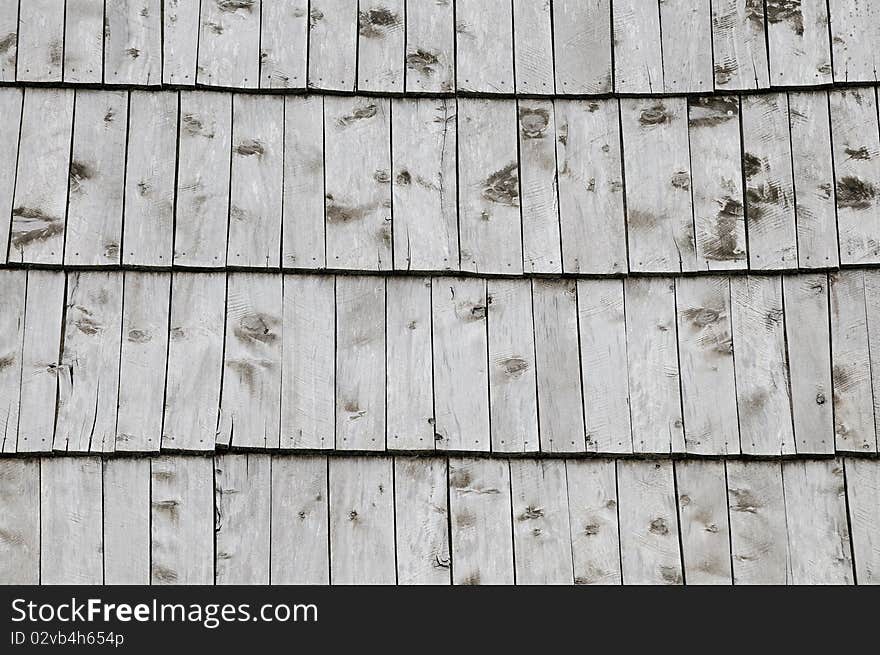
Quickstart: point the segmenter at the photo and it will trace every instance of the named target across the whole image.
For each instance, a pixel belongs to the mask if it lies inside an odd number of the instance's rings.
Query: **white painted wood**
[[[305,88],[307,79],[307,55],[309,23],[309,0],[261,0],[260,71],[260,87],[265,89],[296,88]]]
[[[536,2],[532,0],[512,0],[513,22],[515,88],[517,93],[528,94],[553,95],[554,90],[552,11],[551,2]]]
[[[162,35],[163,69],[162,81],[166,84],[186,85],[190,86],[195,85],[198,54],[199,20],[200,4],[199,0],[164,0],[163,5],[163,30]]]
[[[150,514],[151,460],[144,458],[119,457],[105,460],[103,466],[103,556],[104,585],[148,585],[150,581],[151,541]]]
[[[3,88],[0,92],[0,114],[6,118],[0,125],[0,151],[10,153],[16,153],[16,155],[3,158],[0,162],[0,264],[6,264],[10,241],[13,202],[16,180],[17,155],[19,144],[23,98],[23,89]],[[4,27],[0,22],[0,35]],[[2,9],[0,9],[0,20],[2,20]],[[2,48],[2,37],[0,37],[0,48]],[[2,70],[0,70],[0,81],[2,81]],[[2,54],[0,54],[0,62],[2,62]]]
[[[461,91],[495,94],[500,93],[510,93],[514,92],[513,13],[511,0],[457,0],[455,4],[457,89]]]
[[[880,580],[880,517],[876,511],[880,505],[880,468],[876,461],[849,457],[845,462],[847,505],[850,521],[854,559],[854,567],[855,581],[861,585],[876,585]]]
[[[614,90],[620,93],[661,93],[664,88],[659,3],[647,2],[643,0],[616,0],[612,5],[614,60]]]
[[[354,91],[356,82],[357,40],[358,22],[358,0],[309,0],[309,19],[308,88],[341,91]]]
[[[18,45],[19,15],[19,2],[14,0],[4,3],[0,9],[0,82],[16,82],[16,69]]]
[[[82,83],[101,83],[103,76],[104,0],[65,0],[64,50],[63,78],[65,82]]]
[[[732,584],[732,571],[728,514],[728,501],[724,461],[683,460],[675,463],[676,485],[684,567],[687,585]]]
[[[713,66],[711,6],[710,0],[664,0],[659,3],[663,64],[663,90],[667,93],[690,93],[707,92],[713,90]]]
[[[20,271],[5,270],[0,273],[0,453],[15,453],[17,448],[21,388],[22,388],[22,352],[24,343],[25,307],[27,284],[27,271]]]
[[[104,68],[104,83],[109,84],[156,85],[161,84],[163,40],[162,22],[163,4],[162,0],[123,0],[119,2],[105,3],[103,64]]]
[[[404,89],[404,71],[405,29],[406,21],[404,0],[360,0],[358,7],[358,47],[357,56],[358,78],[357,87],[359,91],[389,93],[402,93]]]
[[[877,81],[877,56],[873,46],[880,34],[880,14],[876,5],[869,0],[829,0],[831,38],[834,68],[834,82]]]
[[[832,82],[831,50],[829,38],[828,3],[824,0],[801,0],[795,3],[773,2],[767,4],[766,11],[771,83],[775,86],[803,86],[828,84]]]
[[[29,0],[19,3],[19,10],[17,44],[17,80],[21,82],[58,82],[62,81],[63,67],[65,16],[65,0]]]
[[[0,584],[7,585],[19,584],[28,585],[38,585],[40,578],[40,461],[36,458],[11,458],[0,461],[0,532],[5,536],[0,541]]]
[[[714,77],[716,90],[743,90],[769,87],[769,75],[767,46],[765,32],[764,4],[752,2],[748,0],[711,0],[712,22]]]
[[[200,27],[198,49],[197,81],[199,85],[243,88],[257,88],[260,80],[260,44],[261,0],[202,0],[200,10]]]
[[[566,460],[566,471],[574,581],[577,585],[621,584],[620,545],[618,523],[616,472],[614,461],[605,459]]]
[[[612,63],[611,0],[553,0],[552,5],[554,70],[556,92],[562,94],[591,94],[608,93],[612,91]]]
[[[406,92],[426,92],[430,93],[451,92],[455,90],[455,41],[456,35],[454,6],[452,2],[436,2],[412,1],[407,3],[406,12],[406,33],[405,82]]]

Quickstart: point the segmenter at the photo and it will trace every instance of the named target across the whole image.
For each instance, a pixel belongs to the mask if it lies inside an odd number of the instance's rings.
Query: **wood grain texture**
[[[342,91],[353,91],[357,80],[356,75],[358,24],[358,0],[309,0],[309,17],[308,88]]]
[[[409,2],[406,11],[405,87],[407,92],[452,92],[455,88],[455,46],[456,34],[455,7],[453,2]]]
[[[198,54],[198,39],[200,31],[199,17],[200,5],[199,0],[168,0],[163,5],[163,66],[162,81],[166,84],[182,84],[195,85]]]
[[[797,3],[769,2],[766,9],[771,83],[775,86],[802,86],[827,84],[832,82],[832,62],[829,38],[828,1],[823,0],[801,0]]]
[[[877,513],[877,507],[880,507],[880,467],[871,461],[849,457],[845,462],[846,498],[852,538],[854,575],[856,582],[861,585],[875,585],[880,583],[880,518]]]
[[[357,86],[359,91],[389,93],[399,93],[404,91],[404,71],[405,29],[406,21],[404,0],[362,0],[358,5],[358,40],[357,59],[358,77]]]
[[[512,2],[508,0],[458,0],[455,2],[457,90],[469,92],[513,93],[514,89],[513,16]]]
[[[18,55],[19,3],[14,1],[4,3],[0,9],[0,42],[0,82],[10,82],[16,80],[16,67]]]
[[[261,0],[260,45],[260,87],[266,89],[294,88],[298,89],[306,87],[307,77],[307,52],[309,32],[309,0]]]
[[[163,18],[163,2],[159,0],[123,0],[119,2],[105,3],[103,58],[104,80],[106,84],[156,85],[162,84]]]
[[[552,3],[555,91],[562,94],[607,93],[612,90],[612,63],[611,0],[556,0]]]
[[[197,83],[201,85],[244,88],[257,88],[260,80],[260,46],[261,0],[245,0],[234,2],[225,2],[221,0],[201,0],[199,16],[200,26],[198,41]]]
[[[0,151],[10,153],[15,152],[16,156],[4,157],[0,163],[0,265],[5,264],[9,253],[13,203],[16,181],[17,154],[21,127],[21,118],[23,102],[23,90],[19,89],[5,88],[0,90],[0,112],[6,119],[0,126]],[[0,24],[0,33],[2,33],[2,24]]]
[[[92,83],[101,83],[103,78],[104,2],[100,0],[65,0],[64,51],[63,77],[65,82]]]
[[[834,82],[865,81],[877,81],[877,56],[870,44],[875,43],[880,33],[880,14],[876,5],[868,0],[829,0],[831,38],[834,68]]]
[[[22,356],[24,341],[25,315],[25,306],[27,290],[27,271],[4,271],[0,288],[0,453],[15,453],[17,449],[20,402],[23,369]]]
[[[513,40],[515,85],[516,93],[548,95],[553,93],[554,89],[552,14],[551,2],[535,2],[531,0],[512,0],[513,16]]]
[[[151,461],[143,458],[117,458],[104,460],[103,467],[103,567],[105,585],[146,585],[150,584],[151,540],[150,514],[151,508]]]
[[[685,576],[688,585],[732,584],[732,570],[726,482],[725,477],[725,463],[718,461],[684,460],[675,463],[675,468],[678,512],[681,529],[682,552]]]
[[[65,15],[65,0],[29,0],[19,3],[18,31],[17,38],[17,80],[25,82],[61,82],[63,73]]]
[[[617,481],[615,462],[607,459],[576,460],[566,460],[566,472],[571,541],[571,552],[575,584],[621,584],[621,556],[618,523]]]
[[[765,29],[764,3],[747,0],[712,0],[712,25],[714,72],[715,90],[741,90],[769,87],[769,67]]]
[[[612,3],[614,62],[614,90],[620,93],[661,93],[664,89],[663,66],[659,3],[646,2],[639,0],[618,0]]]
[[[17,458],[0,460],[0,504],[4,508],[0,515],[0,533],[3,537],[0,541],[0,580],[5,584],[37,585],[40,580],[40,531],[41,523],[40,514],[41,506],[40,461],[35,458]]]
[[[663,88],[665,93],[694,93],[713,90],[711,0],[665,0],[659,3],[661,34],[663,77]]]

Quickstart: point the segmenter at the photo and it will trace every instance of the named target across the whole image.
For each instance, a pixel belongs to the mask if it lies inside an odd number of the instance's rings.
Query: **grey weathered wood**
[[[712,21],[714,72],[715,89],[720,90],[743,90],[769,87],[768,57],[765,30],[764,4],[743,0],[712,0]]]
[[[839,256],[833,162],[832,155],[828,95],[824,92],[789,93],[789,118],[791,134],[797,228],[797,242],[799,266],[805,268],[834,267],[839,264]]]
[[[407,6],[406,20],[405,88],[407,92],[452,92],[455,88],[455,27],[454,6],[453,2],[412,2]]]
[[[618,522],[616,472],[614,460],[595,459],[591,460],[566,460],[567,487],[574,580],[575,584],[621,584],[620,544]]]
[[[833,57],[835,82],[877,81],[877,56],[873,45],[880,36],[880,14],[876,5],[869,0],[829,0],[831,38]]]
[[[232,125],[232,94],[198,91],[181,93],[174,255],[174,264],[199,267],[222,266],[226,259],[228,219]]]
[[[163,4],[161,0],[124,0],[105,4],[105,17],[103,61],[104,69],[104,83],[111,84],[156,85],[161,84],[163,37],[162,26]]]
[[[785,499],[780,462],[728,461],[726,466],[734,584],[739,585],[768,584],[787,584],[791,579],[789,539],[786,528]]]
[[[284,99],[279,96],[240,94],[233,98],[233,127],[229,233],[226,262],[231,266],[258,267],[279,267],[282,214],[284,139]]]
[[[554,91],[553,45],[552,22],[552,8],[550,2],[535,2],[531,0],[512,0],[513,22],[515,86],[517,93],[551,95]]]
[[[452,557],[453,563],[453,583],[457,585],[471,585],[514,584],[514,552],[512,539],[510,469],[507,461],[500,459],[449,459],[449,491]]]
[[[285,96],[284,190],[283,199],[281,262],[286,267],[324,268],[325,263],[325,227],[323,97],[319,96]]]
[[[70,169],[64,263],[68,265],[111,265],[120,263],[123,225],[123,206],[128,115],[128,93],[120,91],[107,91],[77,90]]]
[[[664,90],[659,3],[645,2],[641,0],[618,0],[612,3],[614,57],[614,90],[621,93],[660,93]]]
[[[10,153],[16,153],[16,155],[3,158],[0,162],[0,265],[6,263],[9,249],[13,202],[16,179],[16,169],[21,123],[21,116],[23,101],[23,93],[22,89],[4,88],[0,90],[0,115],[7,117],[0,125],[0,151]],[[0,35],[4,26],[0,23]]]
[[[12,213],[11,239],[9,249],[9,261],[59,265],[62,261],[67,202],[69,168],[74,102],[74,91],[65,89],[30,89],[25,90],[24,97],[15,190]],[[36,1],[27,6],[39,5]]]
[[[832,82],[831,50],[829,39],[828,4],[825,0],[801,0],[795,3],[777,2],[767,3],[766,12],[770,67],[770,81],[775,86],[802,86],[827,84]]]
[[[270,575],[272,584],[329,584],[328,464],[325,457],[276,456],[272,460],[271,527],[271,560]]]
[[[679,544],[679,531],[676,513],[673,465],[671,461],[652,461],[618,460],[617,470],[622,576],[623,584],[654,584],[679,585],[684,582]]]
[[[385,278],[376,276],[338,276],[336,282],[336,447],[342,450],[385,450],[386,420],[385,320],[386,313]]]
[[[22,382],[22,356],[25,322],[25,307],[27,283],[27,271],[0,271],[0,453],[15,453],[17,448],[20,401]]]
[[[779,276],[732,276],[730,284],[732,334],[735,345],[734,356],[737,403],[741,448],[743,453],[755,455],[769,455],[792,454],[796,452],[793,428],[789,373],[787,357],[782,282]]]
[[[357,86],[360,91],[391,93],[401,93],[404,89],[404,61],[405,27],[406,21],[404,0],[362,0],[358,6],[358,44],[357,57],[358,79]]]
[[[734,344],[731,329],[730,290],[727,277],[678,278],[675,283],[686,452],[701,454],[719,454],[738,453],[740,449],[734,370]]]
[[[386,270],[392,267],[391,187],[390,104],[389,99],[357,97],[328,97],[324,99],[325,146],[325,211],[328,266],[334,268],[369,270]]]
[[[624,284],[626,316],[626,334],[633,447],[634,452],[654,453],[685,452],[679,368],[674,281],[667,278],[627,278]]]
[[[694,164],[692,175],[697,266],[710,270],[725,270],[747,268],[747,260],[741,160],[740,116],[739,99],[733,96],[717,96],[688,99],[688,119],[691,160]]]
[[[533,301],[538,405],[539,409],[540,446],[542,452],[583,452],[585,448],[584,414],[579,349],[577,291],[576,283],[571,280],[552,280],[534,279],[533,284]]]
[[[330,571],[332,584],[394,584],[396,580],[395,557],[393,465],[391,457],[330,458],[329,467],[330,544]]]
[[[783,93],[742,96],[743,168],[746,182],[745,211],[749,243],[749,264],[752,269],[790,269],[798,267],[791,147],[789,128],[788,97]]]
[[[116,273],[102,272],[70,272],[68,276],[64,337],[59,374],[58,408],[53,449],[72,452],[111,452],[115,450],[118,397],[123,283],[122,276]]]
[[[36,458],[11,458],[0,461],[0,505],[4,509],[0,514],[0,531],[4,536],[0,541],[0,584],[7,585],[17,584],[38,585],[40,578],[40,461]]]
[[[16,70],[18,42],[19,1],[5,2],[0,9],[0,82],[16,82]]]
[[[567,273],[619,273],[627,270],[625,221],[619,113],[619,106],[616,100],[583,101],[577,100],[558,100],[554,102],[557,127],[557,163],[563,270]]]
[[[386,280],[386,370],[385,393],[387,430],[386,439],[388,449],[407,450],[432,450],[434,445],[434,405],[432,356],[431,299],[431,281],[427,278],[392,277]]]
[[[270,580],[270,558],[272,470],[272,459],[269,454],[221,454],[214,460],[216,521],[215,530],[216,554],[215,575],[217,584],[268,585]]]
[[[861,585],[876,585],[880,580],[880,517],[877,512],[880,502],[880,466],[874,461],[856,458],[847,458],[845,464],[847,506],[850,519],[851,535],[853,548],[855,581]]]
[[[354,91],[356,83],[357,40],[358,22],[358,0],[309,0],[309,17],[308,88],[342,91]]]
[[[490,413],[492,451],[497,452],[536,452],[539,447],[538,404],[535,364],[535,342],[532,312],[532,295],[531,282],[525,279],[488,281],[488,338]]]
[[[787,461],[782,463],[789,551],[791,558],[792,583],[798,585],[837,584],[853,584],[853,567],[847,514],[843,463],[839,460]]]
[[[62,81],[63,67],[65,16],[65,0],[29,0],[19,3],[17,45],[17,80],[21,82],[58,82]]]
[[[175,273],[172,279],[172,291],[169,345],[162,443],[163,449],[197,450],[213,451],[218,422],[223,364],[226,284],[226,275],[215,273]]]
[[[200,85],[245,88],[257,88],[260,80],[260,42],[261,0],[238,0],[230,3],[219,0],[201,0],[198,51],[197,81]]]
[[[458,100],[458,128],[459,222],[462,270],[483,273],[503,273],[514,274],[522,272],[522,235],[520,211],[520,189],[516,124],[516,102],[512,100],[462,99]]]
[[[457,270],[459,265],[456,155],[457,151],[456,106],[454,100],[440,99],[401,99],[392,102],[392,190],[394,213],[394,267],[403,270]]]
[[[281,414],[281,448],[333,449],[335,442],[335,332],[331,327],[335,322],[335,287],[333,277],[298,275],[284,276]]]
[[[163,30],[162,34],[163,70],[162,80],[164,84],[195,85],[198,54],[199,20],[200,4],[199,0],[167,0],[163,5]]]
[[[280,442],[280,410],[282,367],[282,277],[275,275],[263,275],[252,273],[232,273],[227,278],[226,322],[223,377],[217,443],[230,446],[265,448],[277,448]]]
[[[103,76],[104,0],[65,0],[65,13],[63,63],[63,76],[65,82],[84,83],[101,83]]]
[[[161,443],[169,333],[169,319],[171,284],[171,274],[128,271],[124,273],[118,408],[116,424],[116,451],[159,452]]]
[[[880,263],[880,203],[876,197],[880,182],[880,136],[878,132],[876,92],[873,88],[838,90],[829,92],[834,168],[836,180],[836,201],[840,248],[840,259],[842,264]]]
[[[664,93],[690,93],[711,91],[713,87],[713,64],[711,6],[710,0],[664,0],[659,3],[662,42]]]
[[[687,101],[684,97],[663,99],[624,99],[620,101],[621,120],[623,131],[624,166],[627,189],[626,206],[628,231],[630,270],[643,272],[672,272],[697,270],[694,237],[694,222],[691,189],[691,168],[688,144]]]
[[[151,540],[150,527],[150,511],[151,463],[149,459],[123,457],[104,460],[103,467],[103,556],[104,585],[148,585],[150,581]]]
[[[130,95],[124,210],[124,241],[122,255],[123,262],[130,265],[168,267],[172,262],[174,233],[174,219],[179,97],[176,92],[147,91],[132,91]]]
[[[875,433],[877,424],[880,419],[880,381],[880,272],[873,270],[864,270],[864,277],[866,318],[868,334],[868,349],[871,372],[872,390],[874,392],[873,409],[875,420]]]
[[[157,457],[151,461],[151,585],[205,585],[214,583],[214,533],[215,529],[213,457],[185,457],[177,455]]]
[[[831,363],[831,342],[829,320],[828,281],[825,274],[783,276],[783,291],[785,307],[785,329],[790,373],[791,395],[796,451],[801,454],[834,453]]]
[[[309,23],[309,0],[261,0],[260,69],[260,87],[277,89],[282,88],[305,88],[307,79],[307,54]]]
[[[396,553],[398,585],[445,585],[451,583],[450,570],[447,471],[446,459],[434,458],[411,458],[397,457],[394,462]]]
[[[518,129],[520,154],[523,257],[524,271],[536,273],[560,273],[562,268],[561,253],[559,204],[557,190],[556,130],[553,103],[549,100],[519,100],[518,105]]]
[[[432,278],[432,321],[435,423],[435,447],[444,450],[490,450],[487,344],[487,292],[485,279]]]
[[[556,92],[561,94],[606,93],[612,91],[612,59],[611,0],[555,0],[552,4],[554,69]]]
[[[455,2],[457,90],[486,93],[512,93],[514,89],[513,22],[512,2],[508,0],[458,0]]]
[[[679,518],[681,530],[683,560],[686,580],[689,585],[732,584],[732,572],[728,510],[728,500],[724,462],[718,461],[683,460],[675,463]]]

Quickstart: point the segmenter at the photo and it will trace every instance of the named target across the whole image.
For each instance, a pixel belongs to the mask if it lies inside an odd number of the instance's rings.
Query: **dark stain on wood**
[[[739,105],[736,97],[728,96],[716,96],[695,99],[691,104],[689,116],[689,126],[695,128],[716,126],[737,118],[739,114]]]
[[[525,359],[517,357],[510,357],[501,361],[500,364],[505,373],[508,377],[515,378],[521,377],[523,373],[529,368],[529,364]]]
[[[63,44],[57,40],[53,40],[49,46],[49,61],[54,66],[59,66],[62,64],[63,54]]]
[[[659,222],[659,217],[652,213],[644,210],[628,209],[627,214],[627,222],[631,229],[632,228],[650,230],[656,227]]]
[[[765,206],[785,206],[787,201],[778,183],[774,180],[770,180],[765,183],[749,187],[746,191],[746,196],[749,218],[755,220],[762,218],[765,215]]]
[[[662,518],[657,518],[652,520],[649,527],[649,532],[656,535],[665,536],[669,534],[669,529],[666,520]]]
[[[848,159],[863,160],[871,160],[871,155],[867,148],[868,147],[863,146],[857,149],[851,148],[845,148],[845,152],[848,158]]]
[[[358,121],[374,117],[378,112],[378,105],[371,103],[356,108],[354,111],[339,118],[336,121],[337,125],[341,127],[346,127]]]
[[[366,38],[383,38],[387,30],[400,24],[400,17],[389,9],[384,7],[378,7],[359,11],[358,21],[359,23],[359,34]]]
[[[714,66],[714,77],[716,85],[721,86],[728,83],[732,78],[734,74],[738,69],[738,66],[736,62],[732,60],[724,63],[716,63]]]
[[[598,523],[589,523],[583,527],[583,534],[587,536],[595,536],[600,533],[601,527]]]
[[[328,223],[345,223],[350,221],[363,219],[367,212],[366,208],[355,206],[347,206],[336,202],[331,194],[326,194],[326,219]]]
[[[153,562],[151,567],[153,579],[163,583],[173,584],[178,581],[178,574],[173,570]]]
[[[671,185],[675,188],[683,190],[688,190],[690,187],[690,173],[687,171],[676,171],[671,178]]]
[[[454,514],[455,518],[456,526],[460,528],[469,528],[476,525],[476,516],[471,512],[462,510]]]
[[[526,508],[523,513],[518,516],[517,520],[521,522],[530,520],[539,519],[544,517],[544,512],[543,508],[533,506],[529,504]]]
[[[841,208],[849,208],[859,210],[864,210],[868,209],[873,205],[876,194],[876,187],[871,183],[854,176],[844,176],[837,181],[837,205]]]
[[[745,6],[745,10],[746,19],[752,23],[754,28],[762,32],[765,30],[764,19],[764,4],[763,0],[746,0]]]
[[[743,170],[746,178],[749,179],[760,173],[764,167],[762,159],[750,153],[746,152],[743,156]]]
[[[235,151],[237,154],[245,157],[254,156],[262,157],[265,152],[264,146],[257,140],[245,140],[236,146]]]
[[[549,123],[549,113],[546,109],[540,108],[535,108],[521,107],[519,110],[519,118],[522,136],[526,139],[532,139],[543,138]]]
[[[730,506],[731,511],[756,514],[763,504],[758,497],[753,494],[749,489],[730,489],[730,493],[733,497],[733,501]]]
[[[179,517],[179,501],[171,499],[170,500],[154,501],[152,504],[153,509],[162,513],[166,514],[173,524],[177,524]]]
[[[323,12],[315,8],[310,10],[309,15],[309,28],[312,30],[319,21],[323,20],[324,16]]]
[[[272,344],[277,340],[278,336],[273,330],[273,325],[277,322],[273,317],[260,313],[255,313],[243,316],[239,319],[238,324],[234,329],[234,333],[237,338],[243,341],[256,341],[261,343]]]
[[[140,55],[141,51],[137,48],[132,47],[125,50],[126,54],[133,59],[137,59]]]
[[[127,339],[129,342],[142,344],[150,342],[152,339],[152,335],[149,331],[137,329],[131,329],[127,334]]]
[[[639,117],[639,123],[643,126],[653,126],[660,125],[671,122],[672,115],[662,102],[657,102],[651,107],[642,110]]]
[[[11,354],[0,357],[0,370],[7,368],[13,364],[16,360],[15,354]]]
[[[82,184],[85,180],[92,179],[96,174],[92,166],[87,163],[75,160],[70,163],[69,170],[70,183],[72,192],[77,192],[81,191]]]
[[[493,173],[487,177],[483,184],[482,197],[491,202],[515,207],[519,206],[519,189],[518,166],[517,162],[512,162],[501,169]]]
[[[836,394],[837,391],[844,391],[850,388],[855,382],[850,372],[847,367],[839,364],[832,366],[832,385]]]
[[[804,21],[801,9],[801,0],[766,0],[766,13],[767,21],[772,24],[787,22],[797,36],[804,36]]]
[[[684,318],[697,328],[701,329],[717,323],[722,316],[722,312],[712,308],[701,307],[697,308],[688,308],[683,311]]]
[[[218,9],[222,12],[231,13],[240,10],[246,10],[247,12],[251,12],[256,0],[215,0]]]
[[[64,224],[61,219],[47,215],[40,208],[22,207],[13,208],[12,215],[14,219],[13,232],[11,242],[16,248],[22,248],[35,242],[47,240],[64,232]]]
[[[17,46],[17,33],[9,33],[0,40],[0,54],[6,53]]]
[[[716,220],[712,226],[712,232],[704,249],[704,258],[716,261],[730,261],[744,259],[745,255],[744,250],[739,246],[737,228],[744,215],[742,203],[728,196],[726,196],[720,200],[721,208],[717,214]]]
[[[210,21],[205,24],[208,29],[213,33],[218,35],[223,33],[224,31],[223,25],[217,22]]]
[[[78,308],[82,311],[82,315],[74,321],[74,325],[79,331],[88,336],[94,336],[103,330],[103,325],[98,321],[91,317],[89,312],[83,308]]]
[[[472,482],[472,477],[469,471],[465,469],[459,468],[452,471],[450,475],[450,487],[457,489],[464,489],[470,486]]]
[[[202,136],[206,138],[213,138],[214,134],[213,130],[208,130],[199,117],[191,113],[183,113],[181,120],[182,126],[185,133],[191,136]]]
[[[665,584],[672,585],[681,585],[683,582],[681,573],[676,566],[661,565],[659,569],[661,577]]]
[[[405,59],[407,67],[415,70],[424,75],[429,77],[435,73],[435,66],[439,63],[439,59],[436,53],[422,49],[418,49],[408,54]]]
[[[411,184],[412,178],[410,173],[406,170],[401,170],[398,174],[396,178],[396,183],[399,185],[407,185]]]

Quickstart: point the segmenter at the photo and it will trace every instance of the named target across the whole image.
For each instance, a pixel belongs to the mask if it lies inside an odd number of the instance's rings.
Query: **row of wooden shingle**
[[[651,277],[622,280],[551,280],[230,273],[59,272],[33,270],[0,272],[0,419],[3,452],[213,451],[217,447],[303,450],[660,453],[780,455],[878,451],[874,419],[880,396],[880,273],[851,270],[828,275]]]
[[[116,458],[74,457],[0,460],[0,584],[37,584],[727,584],[880,584],[880,461],[869,459],[794,460],[786,462],[482,459],[234,454],[215,457]]]
[[[275,89],[295,88],[391,93],[464,91],[491,94],[540,94],[679,93],[876,81],[875,41],[880,37],[880,13],[869,0],[800,0],[793,2],[754,0],[589,0],[445,0],[441,2],[390,0],[113,0],[29,0],[8,0],[0,5],[0,81],[156,85],[163,84]]]
[[[277,97],[200,91],[176,92],[10,89],[0,91],[3,114],[14,118],[0,125],[0,150],[11,154],[0,162],[0,262],[99,266],[104,265],[381,270],[465,271],[486,274],[558,273],[607,274],[743,269],[766,270],[807,269],[880,262],[880,138],[876,94],[873,88],[705,98],[575,100],[389,99],[335,96]]]

